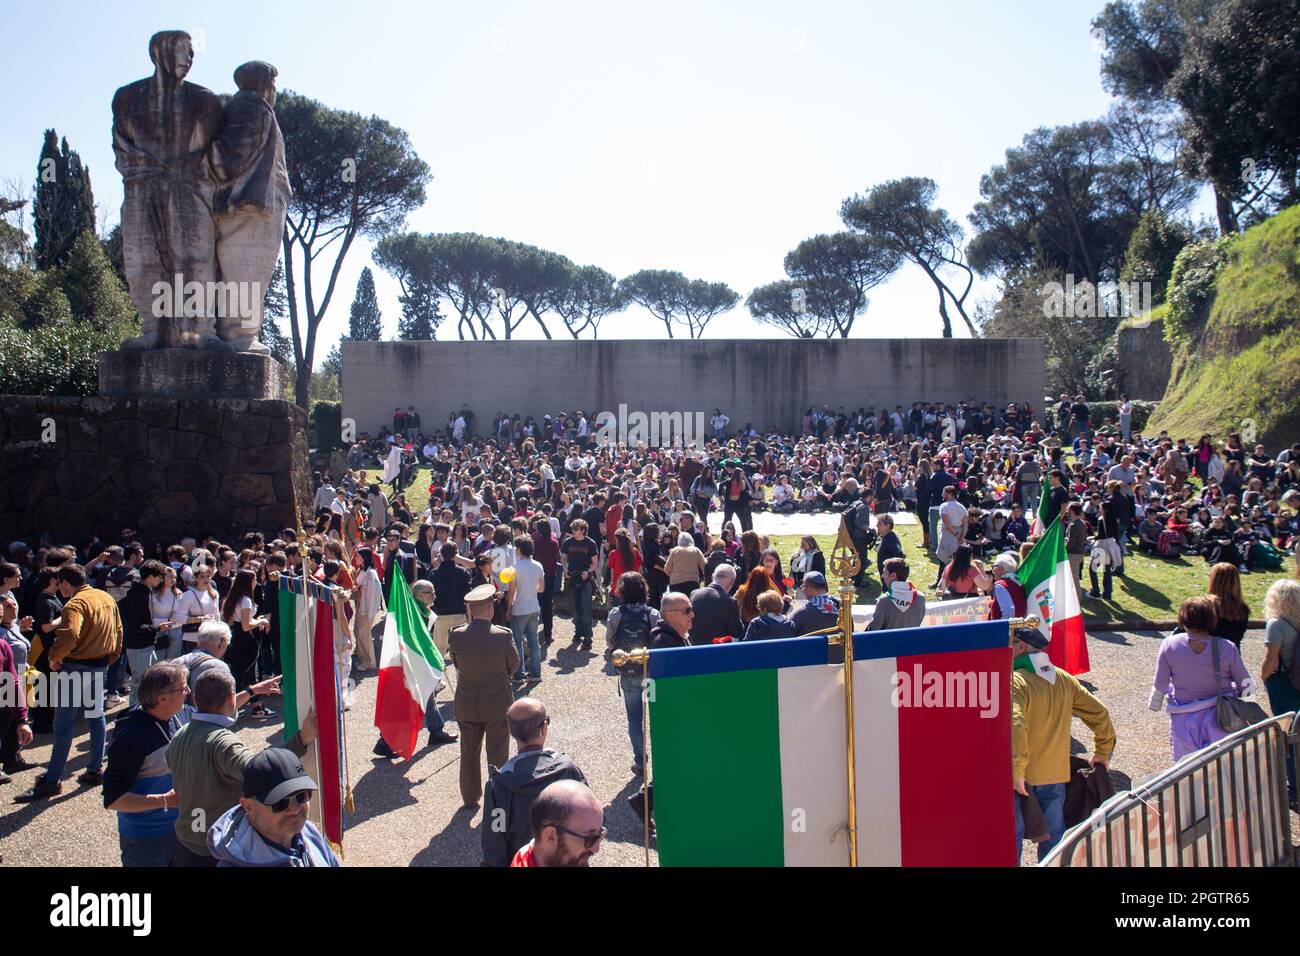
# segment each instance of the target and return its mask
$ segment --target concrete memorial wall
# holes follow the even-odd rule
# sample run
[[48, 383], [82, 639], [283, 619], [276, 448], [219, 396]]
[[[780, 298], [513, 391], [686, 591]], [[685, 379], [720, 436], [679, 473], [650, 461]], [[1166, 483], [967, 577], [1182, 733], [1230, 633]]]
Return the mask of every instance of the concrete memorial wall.
[[343, 417], [354, 419], [358, 433], [391, 424], [394, 406], [414, 406], [426, 432], [445, 429], [448, 413], [467, 402], [476, 415], [480, 432], [498, 412], [536, 417], [581, 409], [591, 418], [603, 411], [704, 413], [706, 419], [719, 407], [732, 419], [732, 429], [751, 421], [756, 427], [798, 432], [808, 406], [908, 408], [913, 401], [972, 401], [1004, 407], [1011, 401], [1042, 407], [1045, 342], [1039, 339], [651, 340], [468, 342], [343, 342]]

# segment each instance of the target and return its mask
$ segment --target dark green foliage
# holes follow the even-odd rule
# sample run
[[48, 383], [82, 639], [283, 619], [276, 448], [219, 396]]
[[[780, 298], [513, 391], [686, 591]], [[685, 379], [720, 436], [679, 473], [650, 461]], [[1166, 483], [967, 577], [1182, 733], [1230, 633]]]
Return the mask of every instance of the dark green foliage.
[[357, 284], [355, 296], [350, 309], [348, 338], [355, 341], [380, 341], [382, 337], [382, 318], [376, 295], [372, 270], [366, 266], [362, 271]]
[[64, 265], [80, 235], [88, 230], [93, 234], [95, 226], [94, 202], [89, 173], [76, 152], [69, 149], [66, 137], [60, 146], [55, 129], [47, 129], [37, 169], [33, 211], [35, 238], [35, 260], [38, 271]]
[[1177, 255], [1192, 238], [1191, 228], [1182, 223], [1170, 220], [1158, 210], [1150, 209], [1142, 217], [1130, 238], [1120, 278], [1122, 283], [1151, 282], [1151, 300], [1153, 305], [1160, 305], [1165, 299], [1166, 289]]

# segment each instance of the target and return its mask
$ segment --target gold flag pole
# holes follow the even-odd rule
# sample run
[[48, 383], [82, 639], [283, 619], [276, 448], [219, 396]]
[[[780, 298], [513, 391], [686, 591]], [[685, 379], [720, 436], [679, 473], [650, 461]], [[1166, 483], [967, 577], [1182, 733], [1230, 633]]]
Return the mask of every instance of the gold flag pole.
[[854, 706], [853, 637], [852, 604], [857, 591], [853, 580], [863, 566], [848, 532], [844, 517], [841, 516], [840, 526], [829, 564], [830, 570], [839, 580], [840, 608], [837, 635], [828, 637], [828, 645], [842, 642], [844, 680], [847, 795], [847, 823], [849, 851], [849, 866], [854, 869], [857, 865], [856, 772]]
[[650, 864], [650, 821], [649, 788], [651, 778], [651, 750], [649, 745], [648, 668], [649, 654], [646, 648], [637, 648], [629, 651], [615, 650], [610, 658], [616, 669], [626, 663], [640, 664], [642, 668], [642, 691], [643, 713], [642, 717], [643, 745], [643, 788], [646, 797], [643, 803], [643, 831], [644, 865], [648, 868]]

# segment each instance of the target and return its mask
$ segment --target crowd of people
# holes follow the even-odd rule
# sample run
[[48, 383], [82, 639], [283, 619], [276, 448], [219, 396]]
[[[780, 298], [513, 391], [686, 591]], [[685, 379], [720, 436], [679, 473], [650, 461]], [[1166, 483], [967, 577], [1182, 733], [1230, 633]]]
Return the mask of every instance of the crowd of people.
[[[506, 811], [508, 829], [483, 828], [485, 862], [501, 865], [581, 864], [597, 851], [604, 832], [580, 769], [546, 746], [546, 708], [526, 693], [543, 680], [558, 607], [571, 615], [575, 649], [592, 650], [599, 618], [605, 651], [798, 637], [834, 626], [841, 613], [815, 536], [785, 556], [753, 528], [755, 512], [840, 511], [861, 559], [860, 584], [875, 570], [881, 586], [870, 629], [914, 627], [925, 619], [926, 598], [894, 528], [897, 512], [914, 511], [936, 565], [933, 598], [985, 597], [993, 619], [1025, 615], [1027, 597], [1014, 574], [1040, 530], [1060, 518], [1077, 583], [1087, 562], [1093, 600], [1106, 601], [1132, 547], [1166, 560], [1197, 553], [1213, 565], [1209, 595], [1184, 613], [1184, 633], [1163, 651], [1151, 698], [1169, 696], [1174, 759], [1218, 738], [1199, 705], [1210, 684], [1246, 696], [1254, 689], [1233, 646], [1204, 674], [1202, 651], [1241, 640], [1251, 611], [1241, 599], [1240, 574], [1279, 568], [1300, 534], [1300, 444], [1271, 457], [1264, 446], [1142, 435], [1132, 427], [1132, 404], [1122, 402], [1118, 421], [1094, 421], [1084, 398], [1064, 396], [1044, 417], [1027, 406], [920, 402], [890, 411], [809, 409], [799, 435], [738, 429], [718, 410], [710, 420], [713, 438], [681, 448], [602, 442], [582, 411], [534, 419], [499, 413], [480, 436], [468, 405], [449, 416], [446, 430], [423, 431], [413, 407], [349, 449], [342, 474], [319, 473], [305, 528], [223, 542], [207, 536], [144, 547], [130, 528], [113, 545], [12, 542], [0, 571], [0, 668], [15, 673], [82, 672], [105, 687], [107, 707], [129, 702], [109, 744], [105, 716], [90, 717], [90, 764], [77, 781], [103, 787], [105, 807], [117, 811], [124, 864], [337, 865], [304, 811], [314, 786], [295, 761], [316, 730], [310, 721], [283, 749], [253, 754], [230, 729], [237, 719], [274, 719], [266, 700], [279, 692], [277, 577], [306, 573], [333, 590], [336, 661], [343, 682], [375, 671], [386, 596], [397, 573], [408, 581], [440, 653], [459, 673], [450, 732], [436, 696], [425, 707], [432, 746], [460, 741], [462, 802]], [[1098, 735], [1096, 759], [1103, 764], [1115, 742], [1104, 707], [1074, 682], [1052, 678], [1033, 636], [1025, 633], [1016, 660], [1016, 792], [1034, 796], [1049, 825], [1040, 852], [1059, 840], [1058, 791], [1070, 713], [1083, 717]], [[24, 704], [0, 711], [0, 743], [5, 775], [36, 769], [21, 754], [36, 732], [53, 734], [53, 755], [20, 801], [58, 795], [79, 710]], [[1300, 707], [1293, 684], [1300, 584], [1283, 580], [1269, 593], [1264, 682], [1276, 713]], [[619, 671], [634, 775], [645, 773], [644, 702], [639, 669]], [[212, 824], [198, 833], [176, 822], [197, 812]], [[411, 487], [418, 466], [429, 467], [428, 487]], [[376, 756], [398, 756], [381, 738]]]

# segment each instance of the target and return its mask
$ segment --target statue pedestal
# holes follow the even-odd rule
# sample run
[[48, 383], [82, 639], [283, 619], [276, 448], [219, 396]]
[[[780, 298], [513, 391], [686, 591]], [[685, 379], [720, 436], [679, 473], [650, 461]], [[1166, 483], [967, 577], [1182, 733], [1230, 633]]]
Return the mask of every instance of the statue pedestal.
[[270, 355], [261, 353], [176, 348], [139, 350], [119, 350], [101, 354], [99, 368], [99, 395], [103, 397], [155, 397], [175, 399], [202, 399], [283, 400], [285, 395], [283, 366]]

